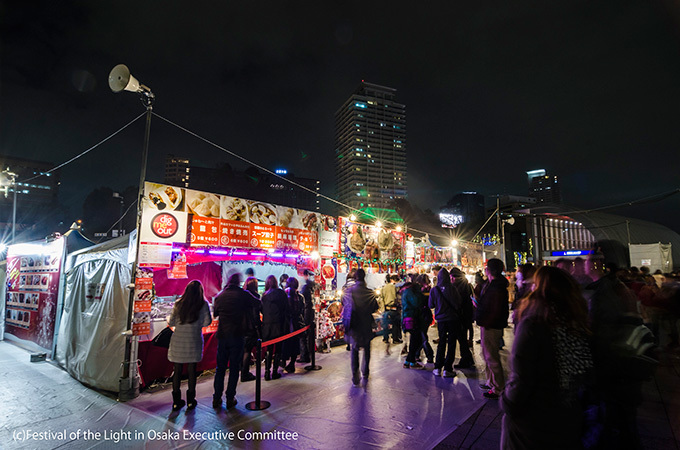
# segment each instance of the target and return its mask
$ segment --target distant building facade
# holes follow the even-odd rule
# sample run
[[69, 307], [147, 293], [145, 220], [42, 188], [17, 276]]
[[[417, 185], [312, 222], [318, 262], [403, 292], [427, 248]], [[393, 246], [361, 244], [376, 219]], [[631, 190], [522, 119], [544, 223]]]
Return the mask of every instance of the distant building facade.
[[529, 196], [537, 199], [538, 203], [562, 204], [562, 199], [560, 185], [558, 181], [558, 176], [547, 174], [544, 169], [538, 169], [527, 172], [529, 187]]
[[408, 182], [406, 156], [406, 106], [396, 101], [396, 89], [369, 83], [363, 82], [358, 88], [342, 105], [335, 114], [336, 193], [338, 200], [354, 209], [379, 208], [390, 209], [394, 200], [407, 198]]
[[208, 192], [266, 202], [274, 204], [313, 211], [318, 211], [320, 206], [319, 199], [320, 181], [316, 179], [299, 177], [280, 169], [276, 175], [261, 171], [252, 166], [244, 171], [235, 170], [228, 164], [213, 168], [209, 168], [190, 165], [190, 160], [186, 158], [177, 158], [170, 155], [166, 160], [166, 171], [164, 182], [168, 184]]
[[481, 221], [485, 221], [485, 200], [484, 195], [473, 192], [462, 192], [454, 196], [448, 201], [446, 205], [440, 208], [440, 220], [443, 226], [450, 226], [459, 221], [459, 223], [468, 223]]

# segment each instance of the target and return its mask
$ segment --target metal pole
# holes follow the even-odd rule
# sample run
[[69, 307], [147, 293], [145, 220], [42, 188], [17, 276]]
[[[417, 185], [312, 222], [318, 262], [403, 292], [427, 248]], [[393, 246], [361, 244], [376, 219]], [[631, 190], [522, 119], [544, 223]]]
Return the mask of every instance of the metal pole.
[[16, 224], [16, 215], [17, 199], [16, 176], [14, 176], [12, 181], [13, 189], [13, 202], [12, 225], [12, 238], [11, 240], [12, 244], [15, 244]]
[[123, 365], [123, 375], [120, 381], [120, 385], [119, 400], [124, 401], [135, 398], [139, 395], [139, 391], [136, 361], [132, 361], [132, 356], [136, 354], [136, 348], [137, 338], [133, 335], [131, 330], [134, 301], [136, 274], [138, 264], [140, 240], [140, 231], [142, 211], [142, 202], [144, 194], [144, 184], [146, 173], [152, 111], [154, 96], [149, 92], [141, 92], [141, 99], [147, 109], [145, 130], [139, 186], [137, 207], [136, 236], [136, 251], [131, 273], [131, 282], [128, 305], [128, 313], [126, 325], [126, 341]]
[[[256, 393], [256, 398], [254, 402], [250, 402], [246, 404], [246, 409], [251, 410], [260, 410], [267, 409], [272, 403], [265, 401], [261, 401], [261, 371], [262, 349], [262, 340], [258, 338], [256, 349]], [[277, 371], [278, 367], [273, 370]]]

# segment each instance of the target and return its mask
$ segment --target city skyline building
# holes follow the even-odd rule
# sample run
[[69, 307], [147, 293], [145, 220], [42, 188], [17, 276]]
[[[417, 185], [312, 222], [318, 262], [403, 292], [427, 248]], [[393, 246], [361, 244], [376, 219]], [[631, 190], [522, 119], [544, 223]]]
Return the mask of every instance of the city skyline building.
[[529, 187], [529, 196], [537, 199], [538, 203], [549, 203], [558, 204], [562, 203], [562, 198], [560, 186], [557, 175], [551, 175], [546, 172], [545, 169], [538, 169], [527, 172]]
[[393, 209], [393, 200], [407, 198], [408, 184], [406, 153], [406, 106], [396, 101], [396, 89], [362, 81], [359, 87], [342, 105], [335, 113], [336, 194], [339, 201], [357, 210], [372, 208]]

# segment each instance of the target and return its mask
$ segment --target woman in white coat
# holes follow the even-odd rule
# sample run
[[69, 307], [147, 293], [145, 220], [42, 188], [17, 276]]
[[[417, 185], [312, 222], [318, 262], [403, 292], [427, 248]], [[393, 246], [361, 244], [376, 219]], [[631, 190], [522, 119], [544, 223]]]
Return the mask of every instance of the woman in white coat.
[[[168, 360], [174, 363], [173, 384], [173, 411], [179, 411], [186, 403], [188, 409], [196, 408], [196, 364], [202, 360], [203, 346], [202, 328], [207, 326], [212, 322], [209, 305], [205, 300], [202, 284], [197, 280], [193, 280], [186, 287], [183, 295], [175, 304], [171, 313], [167, 318], [168, 326], [174, 326], [175, 330], [170, 342], [168, 353]], [[184, 363], [187, 365], [188, 380], [187, 401], [182, 400], [180, 389]]]

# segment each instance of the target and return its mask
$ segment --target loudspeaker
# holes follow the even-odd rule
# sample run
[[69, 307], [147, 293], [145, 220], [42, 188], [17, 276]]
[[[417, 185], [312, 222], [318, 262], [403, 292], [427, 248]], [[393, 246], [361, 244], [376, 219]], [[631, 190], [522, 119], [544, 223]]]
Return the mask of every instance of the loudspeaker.
[[140, 88], [140, 84], [136, 78], [130, 74], [130, 72], [127, 66], [123, 64], [119, 64], [113, 68], [109, 75], [109, 85], [112, 91], [116, 93], [120, 92], [124, 90], [134, 92], [141, 92], [144, 90]]

